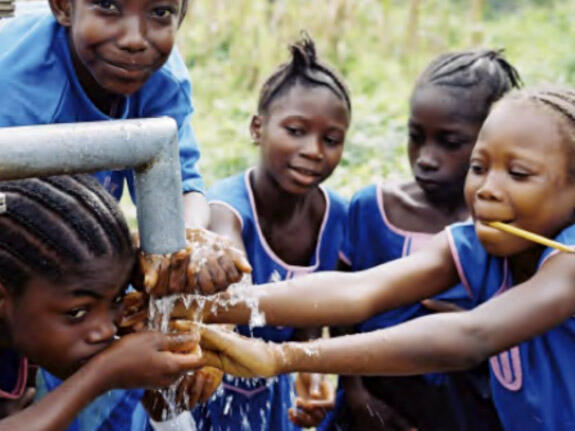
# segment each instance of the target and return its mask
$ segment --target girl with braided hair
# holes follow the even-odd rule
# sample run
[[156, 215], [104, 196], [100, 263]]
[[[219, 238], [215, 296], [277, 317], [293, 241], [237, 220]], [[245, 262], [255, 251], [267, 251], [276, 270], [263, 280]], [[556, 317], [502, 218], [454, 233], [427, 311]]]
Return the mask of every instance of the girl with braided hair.
[[0, 431], [60, 431], [70, 424], [78, 413], [96, 397], [113, 388], [164, 387], [176, 380], [193, 364], [189, 355], [176, 354], [171, 352], [193, 347], [193, 337], [176, 337], [149, 331], [127, 336], [117, 342], [115, 320], [120, 310], [121, 300], [135, 261], [135, 252], [126, 223], [115, 201], [91, 176], [61, 176], [55, 177], [0, 182], [0, 407], [19, 400], [25, 391], [28, 360], [67, 381], [34, 405], [5, 418], [0, 417]]
[[[315, 271], [335, 269], [338, 259], [346, 213], [346, 203], [339, 196], [319, 185], [333, 173], [340, 160], [351, 115], [350, 96], [343, 81], [332, 69], [317, 58], [314, 43], [308, 36], [291, 46], [291, 62], [281, 65], [265, 82], [260, 93], [257, 114], [253, 116], [250, 127], [251, 136], [260, 150], [260, 161], [255, 167], [215, 184], [208, 194], [211, 210], [211, 229], [230, 238], [239, 248], [245, 251], [253, 268], [252, 278], [255, 285], [277, 280], [290, 279]], [[293, 409], [287, 414], [292, 402], [292, 382], [289, 375], [282, 375], [273, 380], [224, 378], [223, 390], [208, 404], [194, 410], [198, 430], [289, 430], [297, 428], [289, 419], [301, 426], [314, 426], [324, 417], [321, 408], [309, 412]], [[296, 331], [291, 327], [259, 326], [252, 328], [240, 326], [239, 333], [268, 341], [286, 341], [320, 336], [320, 330]], [[310, 387], [316, 379], [303, 375], [298, 377], [298, 385], [304, 392], [327, 393], [325, 382], [318, 382], [318, 389], [314, 392]]]
[[[566, 430], [575, 426], [575, 364], [575, 254], [567, 252], [575, 249], [575, 90], [552, 87], [511, 92], [494, 105], [482, 127], [472, 152], [464, 192], [472, 220], [450, 225], [418, 252], [367, 270], [351, 273], [326, 272], [258, 288], [257, 292], [244, 291], [248, 302], [256, 299], [269, 324], [305, 326], [311, 324], [354, 324], [380, 312], [429, 298], [461, 282], [469, 290], [477, 306], [470, 310], [428, 315], [388, 328], [368, 333], [302, 343], [271, 344], [245, 339], [212, 327], [202, 329], [203, 360], [199, 364], [218, 364], [226, 372], [244, 376], [267, 375], [298, 371], [370, 375], [406, 375], [467, 369], [489, 358], [493, 398], [504, 430]], [[250, 310], [243, 303], [227, 309], [210, 309], [207, 319], [214, 322], [246, 322]], [[555, 240], [552, 248], [535, 241], [533, 235], [510, 234], [508, 227], [515, 227]], [[353, 294], [349, 294], [349, 285], [357, 286]]]
[[[414, 179], [400, 184], [379, 184], [367, 186], [355, 194], [351, 201], [343, 254], [353, 271], [363, 270], [414, 253], [446, 226], [470, 217], [463, 196], [465, 175], [469, 167], [469, 158], [481, 126], [494, 102], [520, 83], [519, 74], [498, 51], [481, 49], [443, 54], [433, 60], [417, 80], [410, 102], [408, 153]], [[341, 377], [334, 420], [325, 422], [325, 429], [364, 429], [377, 430], [418, 428], [424, 430], [487, 430], [497, 428], [498, 422], [489, 395], [485, 368], [471, 373], [437, 374], [399, 378], [379, 378]], [[345, 332], [366, 332], [391, 326], [430, 313], [420, 302], [372, 317]], [[436, 298], [466, 309], [472, 306], [472, 296], [460, 283]]]

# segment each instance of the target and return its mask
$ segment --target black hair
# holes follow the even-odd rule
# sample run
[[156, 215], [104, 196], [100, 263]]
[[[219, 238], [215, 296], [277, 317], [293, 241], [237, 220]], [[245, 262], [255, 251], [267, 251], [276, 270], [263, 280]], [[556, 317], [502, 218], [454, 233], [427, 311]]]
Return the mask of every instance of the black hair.
[[575, 163], [573, 162], [575, 155], [575, 89], [567, 87], [552, 85], [547, 86], [541, 86], [510, 93], [505, 99], [510, 99], [527, 100], [536, 106], [540, 107], [553, 115], [558, 121], [558, 127], [563, 139], [564, 147], [566, 151], [567, 165], [567, 172], [569, 181], [575, 181]]
[[351, 114], [351, 102], [349, 92], [343, 79], [328, 65], [317, 59], [315, 45], [310, 36], [304, 33], [301, 39], [289, 47], [292, 57], [290, 62], [280, 65], [264, 83], [260, 92], [258, 104], [258, 114], [266, 114], [272, 102], [297, 84], [308, 86], [323, 86], [328, 88], [339, 98], [344, 101]]
[[421, 74], [417, 81], [414, 93], [420, 88], [429, 85], [445, 87], [458, 95], [462, 92], [473, 92], [473, 104], [479, 118], [484, 119], [487, 115], [493, 103], [500, 99], [503, 95], [513, 88], [520, 88], [522, 83], [519, 73], [503, 56], [503, 50], [494, 50], [479, 49], [443, 54], [434, 59]]
[[133, 264], [134, 250], [126, 222], [116, 202], [93, 177], [83, 175], [74, 175], [7, 181], [0, 181], [0, 281], [11, 293], [21, 293], [26, 282], [33, 276], [41, 276], [54, 281], [59, 280], [70, 272], [76, 274], [96, 258], [108, 255], [115, 256], [128, 265]]

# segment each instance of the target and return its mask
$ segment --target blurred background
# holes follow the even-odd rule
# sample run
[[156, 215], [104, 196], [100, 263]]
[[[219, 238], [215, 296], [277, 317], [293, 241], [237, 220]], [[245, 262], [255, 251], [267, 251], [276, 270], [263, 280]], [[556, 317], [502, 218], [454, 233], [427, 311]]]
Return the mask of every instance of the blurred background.
[[195, 110], [193, 124], [202, 152], [201, 169], [208, 186], [216, 180], [238, 172], [257, 162], [257, 152], [249, 137], [248, 124], [255, 109], [260, 85], [279, 63], [288, 60], [288, 44], [298, 38], [304, 29], [315, 39], [319, 56], [326, 60], [345, 77], [352, 93], [353, 117], [342, 161], [327, 184], [347, 197], [364, 185], [385, 178], [401, 178], [409, 175], [405, 152], [408, 103], [413, 84], [419, 73], [433, 57], [442, 52], [479, 47], [504, 48], [507, 58], [520, 72], [526, 85], [547, 82], [575, 84], [575, 27], [571, 22], [575, 12], [575, 0], [190, 0], [190, 9], [178, 35], [179, 47], [189, 68], [194, 90], [193, 99]]

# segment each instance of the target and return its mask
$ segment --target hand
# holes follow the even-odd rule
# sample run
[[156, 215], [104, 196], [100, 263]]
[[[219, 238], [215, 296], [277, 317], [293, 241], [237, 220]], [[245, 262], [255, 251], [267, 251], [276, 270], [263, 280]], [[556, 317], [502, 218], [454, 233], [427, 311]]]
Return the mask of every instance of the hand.
[[309, 428], [316, 427], [323, 421], [328, 410], [333, 410], [335, 401], [335, 392], [326, 375], [305, 373], [299, 373], [296, 379], [296, 407], [288, 409], [288, 414], [289, 418], [296, 426]]
[[173, 353], [184, 351], [194, 351], [198, 345], [199, 337], [199, 332], [182, 335], [170, 335], [152, 331], [144, 331], [123, 337], [101, 353], [96, 356], [86, 365], [98, 369], [102, 377], [102, 383], [106, 389], [117, 388], [150, 388], [167, 387], [184, 373], [198, 368], [202, 365], [200, 355], [194, 354]]
[[381, 400], [375, 397], [365, 390], [362, 396], [356, 398], [353, 403], [349, 404], [350, 411], [352, 416], [351, 429], [356, 430], [387, 430], [410, 431], [416, 431], [416, 428], [410, 425], [398, 412]]
[[135, 274], [133, 284], [144, 288], [146, 292], [159, 296], [183, 293], [191, 293], [212, 294], [225, 289], [231, 284], [239, 281], [245, 273], [251, 273], [252, 269], [244, 253], [232, 245], [228, 239], [207, 230], [198, 228], [186, 230], [187, 247], [175, 253], [167, 255], [152, 255], [140, 252], [138, 269]]
[[280, 362], [281, 348], [279, 344], [267, 343], [258, 339], [244, 337], [236, 333], [223, 329], [218, 325], [199, 325], [201, 333], [202, 360], [204, 365], [212, 366], [220, 369], [225, 373], [240, 377], [269, 377], [277, 375]]
[[203, 367], [193, 373], [186, 374], [179, 383], [175, 394], [174, 405], [168, 405], [165, 396], [161, 392], [154, 390], [147, 390], [143, 396], [142, 403], [148, 412], [151, 418], [156, 421], [164, 421], [185, 411], [193, 409], [195, 405], [199, 402], [203, 403], [208, 401], [219, 386], [221, 382], [223, 374], [221, 370], [211, 367]]
[[421, 301], [421, 303], [423, 306], [431, 311], [438, 312], [448, 312], [461, 311], [465, 311], [465, 309], [457, 305], [447, 301], [438, 300], [434, 299], [426, 299]]

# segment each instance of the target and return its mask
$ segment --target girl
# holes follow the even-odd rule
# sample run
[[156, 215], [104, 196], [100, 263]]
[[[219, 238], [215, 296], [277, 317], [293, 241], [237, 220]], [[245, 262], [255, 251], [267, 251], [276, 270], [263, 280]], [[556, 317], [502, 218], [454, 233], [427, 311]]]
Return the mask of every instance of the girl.
[[[253, 117], [250, 128], [252, 138], [260, 148], [260, 161], [256, 167], [217, 183], [209, 193], [212, 216], [211, 229], [227, 236], [246, 252], [254, 271], [252, 275], [254, 284], [296, 277], [319, 270], [334, 269], [337, 263], [347, 206], [341, 198], [319, 186], [330, 175], [340, 161], [351, 114], [350, 98], [344, 83], [330, 67], [317, 60], [313, 40], [306, 38], [291, 46], [292, 62], [280, 66], [266, 81], [260, 93], [257, 115]], [[242, 424], [249, 424], [252, 430], [269, 430], [279, 431], [292, 429], [286, 410], [291, 403], [292, 385], [289, 375], [282, 375], [273, 380], [258, 380], [225, 379], [222, 393], [212, 402], [195, 411], [198, 429], [211, 430], [244, 429]], [[290, 327], [259, 326], [252, 329], [243, 326], [237, 329], [242, 334], [276, 342], [310, 336], [297, 333]]]
[[[464, 179], [469, 166], [469, 158], [481, 126], [492, 104], [511, 88], [519, 85], [519, 74], [497, 51], [476, 50], [441, 55], [432, 61], [419, 77], [411, 97], [409, 124], [408, 155], [414, 179], [402, 184], [371, 185], [357, 192], [351, 200], [344, 254], [354, 271], [367, 269], [382, 263], [414, 253], [447, 225], [467, 219], [469, 215], [463, 196]], [[343, 390], [338, 393], [338, 404], [345, 402], [345, 409], [337, 409], [335, 421], [338, 430], [345, 430], [345, 424], [352, 429], [389, 429], [389, 422], [403, 422], [391, 413], [395, 409], [417, 428], [426, 430], [465, 429], [497, 429], [497, 420], [481, 373], [464, 374], [429, 374], [421, 377], [393, 378], [379, 378], [341, 377], [340, 382]], [[418, 303], [372, 317], [354, 328], [359, 333], [394, 325], [427, 313], [422, 304]], [[464, 285], [460, 284], [438, 297], [465, 308], [471, 308], [472, 300]], [[478, 408], [483, 412], [478, 418]]]
[[0, 420], [0, 431], [63, 430], [91, 400], [112, 388], [128, 388], [166, 386], [190, 368], [190, 357], [169, 352], [191, 345], [190, 337], [179, 339], [158, 333], [146, 332], [128, 336], [117, 342], [115, 320], [134, 263], [135, 255], [127, 226], [115, 202], [94, 179], [86, 176], [60, 177], [0, 182], [0, 354], [0, 397], [5, 402], [19, 400], [24, 392], [28, 359], [67, 381], [32, 407]]
[[[205, 357], [201, 363], [218, 364], [227, 372], [245, 376], [274, 374], [295, 371], [398, 375], [466, 369], [489, 357], [493, 398], [505, 429], [554, 430], [575, 427], [575, 397], [573, 356], [575, 352], [575, 289], [575, 256], [561, 253], [488, 226], [488, 222], [501, 221], [571, 245], [575, 245], [575, 169], [572, 156], [575, 149], [575, 90], [549, 88], [512, 93], [496, 105], [484, 123], [473, 151], [465, 186], [465, 198], [473, 220], [449, 226], [425, 248], [415, 254], [357, 273], [324, 273], [242, 292], [252, 302], [256, 297], [270, 324], [310, 325], [315, 324], [348, 324], [360, 321], [379, 312], [430, 297], [460, 282], [469, 289], [479, 306], [472, 310], [426, 316], [394, 327], [370, 333], [300, 344], [292, 343], [276, 345], [244, 340], [213, 328], [204, 328]], [[209, 317], [213, 321], [245, 322], [250, 311], [243, 303]], [[358, 286], [352, 294], [349, 285]]]

